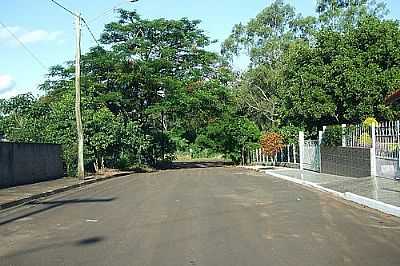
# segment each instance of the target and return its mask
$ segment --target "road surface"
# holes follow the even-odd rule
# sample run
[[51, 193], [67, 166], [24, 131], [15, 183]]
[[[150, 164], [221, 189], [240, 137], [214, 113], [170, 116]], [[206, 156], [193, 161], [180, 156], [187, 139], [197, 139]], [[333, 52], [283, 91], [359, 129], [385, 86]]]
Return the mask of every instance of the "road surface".
[[158, 265], [162, 266], [195, 265], [219, 266], [286, 265], [304, 266], [344, 265], [377, 266], [400, 265], [400, 220], [338, 200], [326, 194], [304, 188], [285, 181], [246, 170], [234, 168], [204, 168], [199, 164], [196, 169], [177, 169], [117, 178], [76, 191], [70, 192], [40, 201], [0, 214], [0, 265], [38, 265], [42, 266], [67, 265]]

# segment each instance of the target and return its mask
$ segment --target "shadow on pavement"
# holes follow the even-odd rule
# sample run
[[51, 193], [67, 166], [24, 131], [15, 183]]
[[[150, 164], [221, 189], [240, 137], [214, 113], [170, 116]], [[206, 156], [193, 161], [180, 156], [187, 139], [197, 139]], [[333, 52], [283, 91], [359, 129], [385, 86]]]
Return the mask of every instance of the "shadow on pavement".
[[8, 258], [8, 259], [16, 257], [23, 256], [42, 251], [47, 249], [52, 250], [60, 248], [63, 248], [67, 246], [75, 246], [79, 247], [98, 244], [99, 243], [106, 240], [106, 238], [102, 236], [95, 236], [97, 237], [92, 237], [88, 238], [80, 239], [76, 241], [72, 241], [61, 243], [53, 243], [28, 249], [23, 250], [8, 254], [8, 255], [4, 256], [4, 258]]
[[93, 237], [89, 238], [83, 239], [80, 240], [75, 242], [76, 247], [77, 246], [88, 245], [92, 245], [102, 241], [104, 241], [105, 238], [103, 237]]
[[[3, 220], [0, 216], [0, 226], [5, 225], [18, 220], [28, 217], [56, 208], [66, 205], [71, 204], [94, 203], [101, 203], [110, 202], [115, 200], [118, 198], [96, 198], [92, 199], [82, 199], [60, 200], [56, 200], [52, 201], [52, 200], [35, 201], [27, 203], [26, 205], [32, 205], [41, 206], [37, 209], [30, 211], [29, 210], [25, 211], [21, 214], [17, 213], [18, 214], [10, 214]], [[47, 204], [49, 206], [43, 206]]]
[[177, 161], [175, 162], [168, 162], [160, 163], [155, 167], [159, 170], [170, 170], [187, 169], [208, 168], [222, 167], [230, 165], [234, 165], [233, 164], [229, 162], [219, 161], [197, 161], [199, 162], [194, 161], [186, 162], [181, 162]]

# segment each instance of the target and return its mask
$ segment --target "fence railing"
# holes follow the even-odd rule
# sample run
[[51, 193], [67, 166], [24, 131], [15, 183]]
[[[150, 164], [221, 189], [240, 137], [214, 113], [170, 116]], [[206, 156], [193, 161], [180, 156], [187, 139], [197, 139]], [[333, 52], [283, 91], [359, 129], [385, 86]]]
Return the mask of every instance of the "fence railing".
[[372, 144], [372, 131], [371, 127], [367, 127], [363, 125], [349, 125], [351, 126], [344, 127], [344, 135], [346, 146], [350, 147], [363, 148], [371, 148]]
[[289, 163], [298, 164], [300, 160], [299, 154], [299, 150], [298, 145], [294, 144], [289, 144], [291, 145], [285, 145], [274, 157], [268, 156], [263, 153], [261, 148], [251, 151], [249, 151], [249, 156], [248, 154], [249, 162], [247, 163], [256, 164], [270, 164], [275, 162], [276, 163]]
[[386, 159], [398, 159], [399, 157], [400, 136], [400, 132], [399, 128], [400, 124], [399, 121], [390, 121], [381, 123], [376, 127], [376, 156]]

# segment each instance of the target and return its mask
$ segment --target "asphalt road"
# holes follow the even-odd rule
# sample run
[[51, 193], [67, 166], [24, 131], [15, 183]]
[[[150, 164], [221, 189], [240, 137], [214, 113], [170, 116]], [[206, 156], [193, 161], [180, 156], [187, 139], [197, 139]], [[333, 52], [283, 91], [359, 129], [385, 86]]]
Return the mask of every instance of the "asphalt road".
[[33, 203], [27, 206], [0, 214], [0, 265], [38, 265], [42, 266], [67, 265], [155, 265], [166, 266], [191, 265], [239, 266], [262, 265], [303, 265], [307, 266], [342, 265], [378, 266], [400, 265], [400, 220], [390, 217], [340, 201], [326, 194], [307, 189], [283, 180], [236, 168], [200, 168], [195, 169], [168, 170], [147, 174], [138, 174], [111, 180], [76, 191]]

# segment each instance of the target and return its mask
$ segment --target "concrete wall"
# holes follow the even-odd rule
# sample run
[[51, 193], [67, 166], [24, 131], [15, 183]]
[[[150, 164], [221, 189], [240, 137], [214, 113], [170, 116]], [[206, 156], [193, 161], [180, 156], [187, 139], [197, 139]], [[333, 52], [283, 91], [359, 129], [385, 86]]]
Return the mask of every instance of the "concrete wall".
[[357, 177], [366, 177], [371, 176], [371, 162], [370, 158], [371, 154], [370, 149], [366, 148], [337, 147], [331, 147], [321, 146], [321, 172], [324, 173], [338, 175], [342, 176]]
[[7, 187], [33, 183], [60, 178], [64, 176], [62, 157], [62, 150], [61, 145], [45, 144], [6, 143], [0, 143], [0, 187]]

